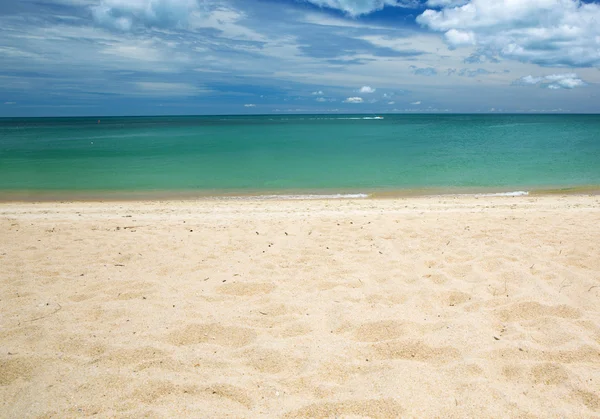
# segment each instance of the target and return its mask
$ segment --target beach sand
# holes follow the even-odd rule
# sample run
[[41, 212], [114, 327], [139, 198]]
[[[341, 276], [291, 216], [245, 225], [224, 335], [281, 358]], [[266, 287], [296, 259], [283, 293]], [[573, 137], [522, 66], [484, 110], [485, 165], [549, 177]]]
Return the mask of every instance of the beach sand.
[[395, 417], [600, 417], [600, 196], [459, 197], [295, 201], [219, 200], [132, 202], [0, 203], [0, 416], [10, 418], [45, 417], [232, 417], [241, 418], [354, 417], [390, 418]]

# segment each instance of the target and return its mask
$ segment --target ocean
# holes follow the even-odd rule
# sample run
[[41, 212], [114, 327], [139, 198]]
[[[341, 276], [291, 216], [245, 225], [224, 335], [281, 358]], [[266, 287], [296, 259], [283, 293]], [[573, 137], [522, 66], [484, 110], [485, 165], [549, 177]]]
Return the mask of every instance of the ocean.
[[40, 118], [0, 118], [0, 195], [7, 196], [132, 196], [173, 195], [190, 196], [259, 195], [265, 197], [283, 195], [290, 197], [310, 195], [349, 196], [359, 197], [381, 193], [518, 193], [545, 190], [594, 189], [600, 185], [600, 115], [417, 115], [377, 115], [207, 116]]

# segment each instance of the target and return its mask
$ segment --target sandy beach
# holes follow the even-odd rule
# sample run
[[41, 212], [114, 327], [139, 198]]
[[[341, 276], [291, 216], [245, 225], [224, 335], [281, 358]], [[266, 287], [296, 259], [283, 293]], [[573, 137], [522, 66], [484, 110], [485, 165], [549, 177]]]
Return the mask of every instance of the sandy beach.
[[255, 418], [342, 417], [405, 418], [522, 417], [600, 417], [600, 196], [487, 197], [418, 197], [386, 199], [285, 201], [200, 200], [125, 202], [1, 203], [0, 211], [0, 418], [133, 417]]

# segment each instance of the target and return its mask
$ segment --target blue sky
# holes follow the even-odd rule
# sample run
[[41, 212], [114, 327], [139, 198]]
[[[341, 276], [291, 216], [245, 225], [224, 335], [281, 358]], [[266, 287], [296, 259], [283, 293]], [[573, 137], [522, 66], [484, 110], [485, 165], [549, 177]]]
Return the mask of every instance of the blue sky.
[[282, 113], [489, 112], [600, 112], [600, 2], [563, 0], [0, 0], [0, 116], [125, 115]]

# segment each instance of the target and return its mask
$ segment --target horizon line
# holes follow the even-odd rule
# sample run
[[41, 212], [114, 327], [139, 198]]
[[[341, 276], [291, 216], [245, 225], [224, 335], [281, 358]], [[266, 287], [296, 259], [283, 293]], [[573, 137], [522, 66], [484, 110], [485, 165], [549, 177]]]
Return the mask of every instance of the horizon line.
[[435, 115], [600, 115], [600, 112], [554, 112], [548, 111], [532, 112], [518, 112], [514, 111], [508, 112], [492, 112], [489, 111], [485, 112], [391, 112], [383, 112], [379, 113], [375, 112], [358, 112], [322, 113], [303, 112], [285, 113], [245, 113], [231, 114], [227, 113], [219, 114], [142, 114], [120, 115], [101, 115], [97, 114], [83, 115], [56, 115], [34, 116], [0, 116], [0, 119], [21, 119], [64, 118], [134, 118], [157, 117], [229, 117], [252, 116], [295, 116], [318, 115], [336, 116], [337, 115]]

